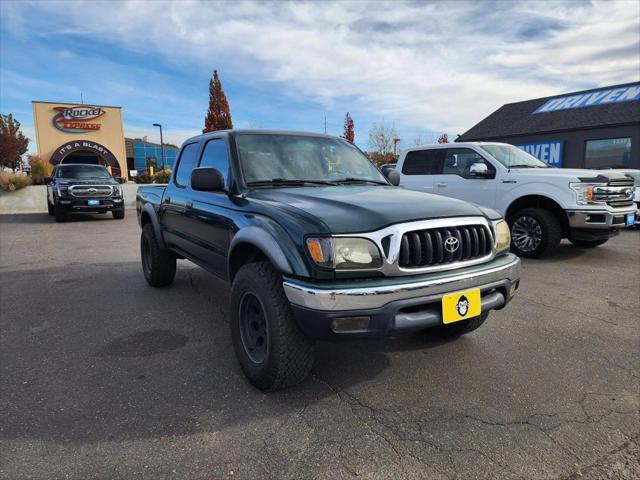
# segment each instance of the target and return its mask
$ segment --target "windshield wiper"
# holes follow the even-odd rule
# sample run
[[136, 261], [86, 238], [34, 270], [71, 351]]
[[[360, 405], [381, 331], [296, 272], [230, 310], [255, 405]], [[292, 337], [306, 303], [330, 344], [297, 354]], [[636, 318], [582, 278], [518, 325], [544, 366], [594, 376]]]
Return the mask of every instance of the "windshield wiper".
[[251, 186], [288, 185], [302, 186], [306, 184], [327, 185], [336, 185], [335, 183], [327, 181], [319, 180], [307, 180], [291, 179], [276, 178], [269, 180], [259, 180], [255, 181], [247, 182], [247, 186]]
[[337, 180], [334, 181], [337, 183], [371, 183], [379, 185], [388, 185], [388, 183], [380, 181], [370, 179], [366, 179], [349, 177], [348, 178]]

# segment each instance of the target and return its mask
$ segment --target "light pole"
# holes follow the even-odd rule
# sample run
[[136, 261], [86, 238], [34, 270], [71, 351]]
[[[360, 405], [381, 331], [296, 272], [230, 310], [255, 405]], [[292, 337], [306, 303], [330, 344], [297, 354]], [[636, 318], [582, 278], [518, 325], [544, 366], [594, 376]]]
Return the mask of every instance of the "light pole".
[[161, 168], [163, 172], [165, 168], [164, 148], [163, 145], [163, 138], [162, 125], [158, 123], [154, 123], [153, 126], [159, 127], [160, 132], [161, 150]]

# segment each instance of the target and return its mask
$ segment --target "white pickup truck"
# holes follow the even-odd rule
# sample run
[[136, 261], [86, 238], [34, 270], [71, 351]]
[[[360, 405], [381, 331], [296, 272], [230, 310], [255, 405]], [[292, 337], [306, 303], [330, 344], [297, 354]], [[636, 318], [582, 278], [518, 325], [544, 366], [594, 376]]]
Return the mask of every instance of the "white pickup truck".
[[470, 142], [412, 147], [402, 152], [395, 170], [389, 174], [389, 180], [406, 188], [458, 198], [498, 210], [507, 220], [511, 228], [512, 251], [524, 257], [541, 257], [554, 251], [562, 238], [568, 238], [575, 246], [592, 247], [603, 244], [623, 228], [634, 224], [635, 212], [633, 179], [623, 174], [612, 171], [552, 168], [543, 162], [514, 146], [501, 143]]

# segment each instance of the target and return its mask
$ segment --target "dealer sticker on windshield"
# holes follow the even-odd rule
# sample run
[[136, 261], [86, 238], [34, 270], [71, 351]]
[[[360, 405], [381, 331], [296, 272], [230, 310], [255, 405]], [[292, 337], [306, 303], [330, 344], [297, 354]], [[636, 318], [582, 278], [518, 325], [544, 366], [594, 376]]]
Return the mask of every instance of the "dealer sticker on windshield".
[[443, 323], [447, 324], [475, 317], [481, 315], [481, 297], [479, 288], [465, 291], [452, 293], [442, 297], [442, 305]]

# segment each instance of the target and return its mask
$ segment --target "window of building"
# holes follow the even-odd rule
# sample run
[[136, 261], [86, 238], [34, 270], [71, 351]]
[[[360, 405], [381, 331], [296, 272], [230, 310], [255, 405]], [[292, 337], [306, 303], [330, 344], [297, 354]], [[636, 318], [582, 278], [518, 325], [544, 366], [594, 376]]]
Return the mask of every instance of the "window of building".
[[402, 173], [408, 175], [425, 175], [442, 174], [447, 149], [435, 149], [431, 150], [423, 150], [409, 151], [406, 155], [402, 170]]
[[193, 143], [185, 146], [182, 151], [175, 176], [175, 180], [176, 184], [183, 187], [190, 185], [191, 173], [196, 164], [198, 148], [198, 143]]
[[631, 154], [631, 137], [624, 138], [605, 139], [595, 140], [589, 140], [585, 142], [585, 168], [601, 169], [606, 168], [624, 168], [629, 166]]
[[199, 167], [208, 167], [215, 168], [221, 172], [224, 178], [225, 186], [227, 183], [229, 168], [229, 164], [227, 147], [224, 141], [225, 140], [218, 139], [207, 142], [200, 163]]

